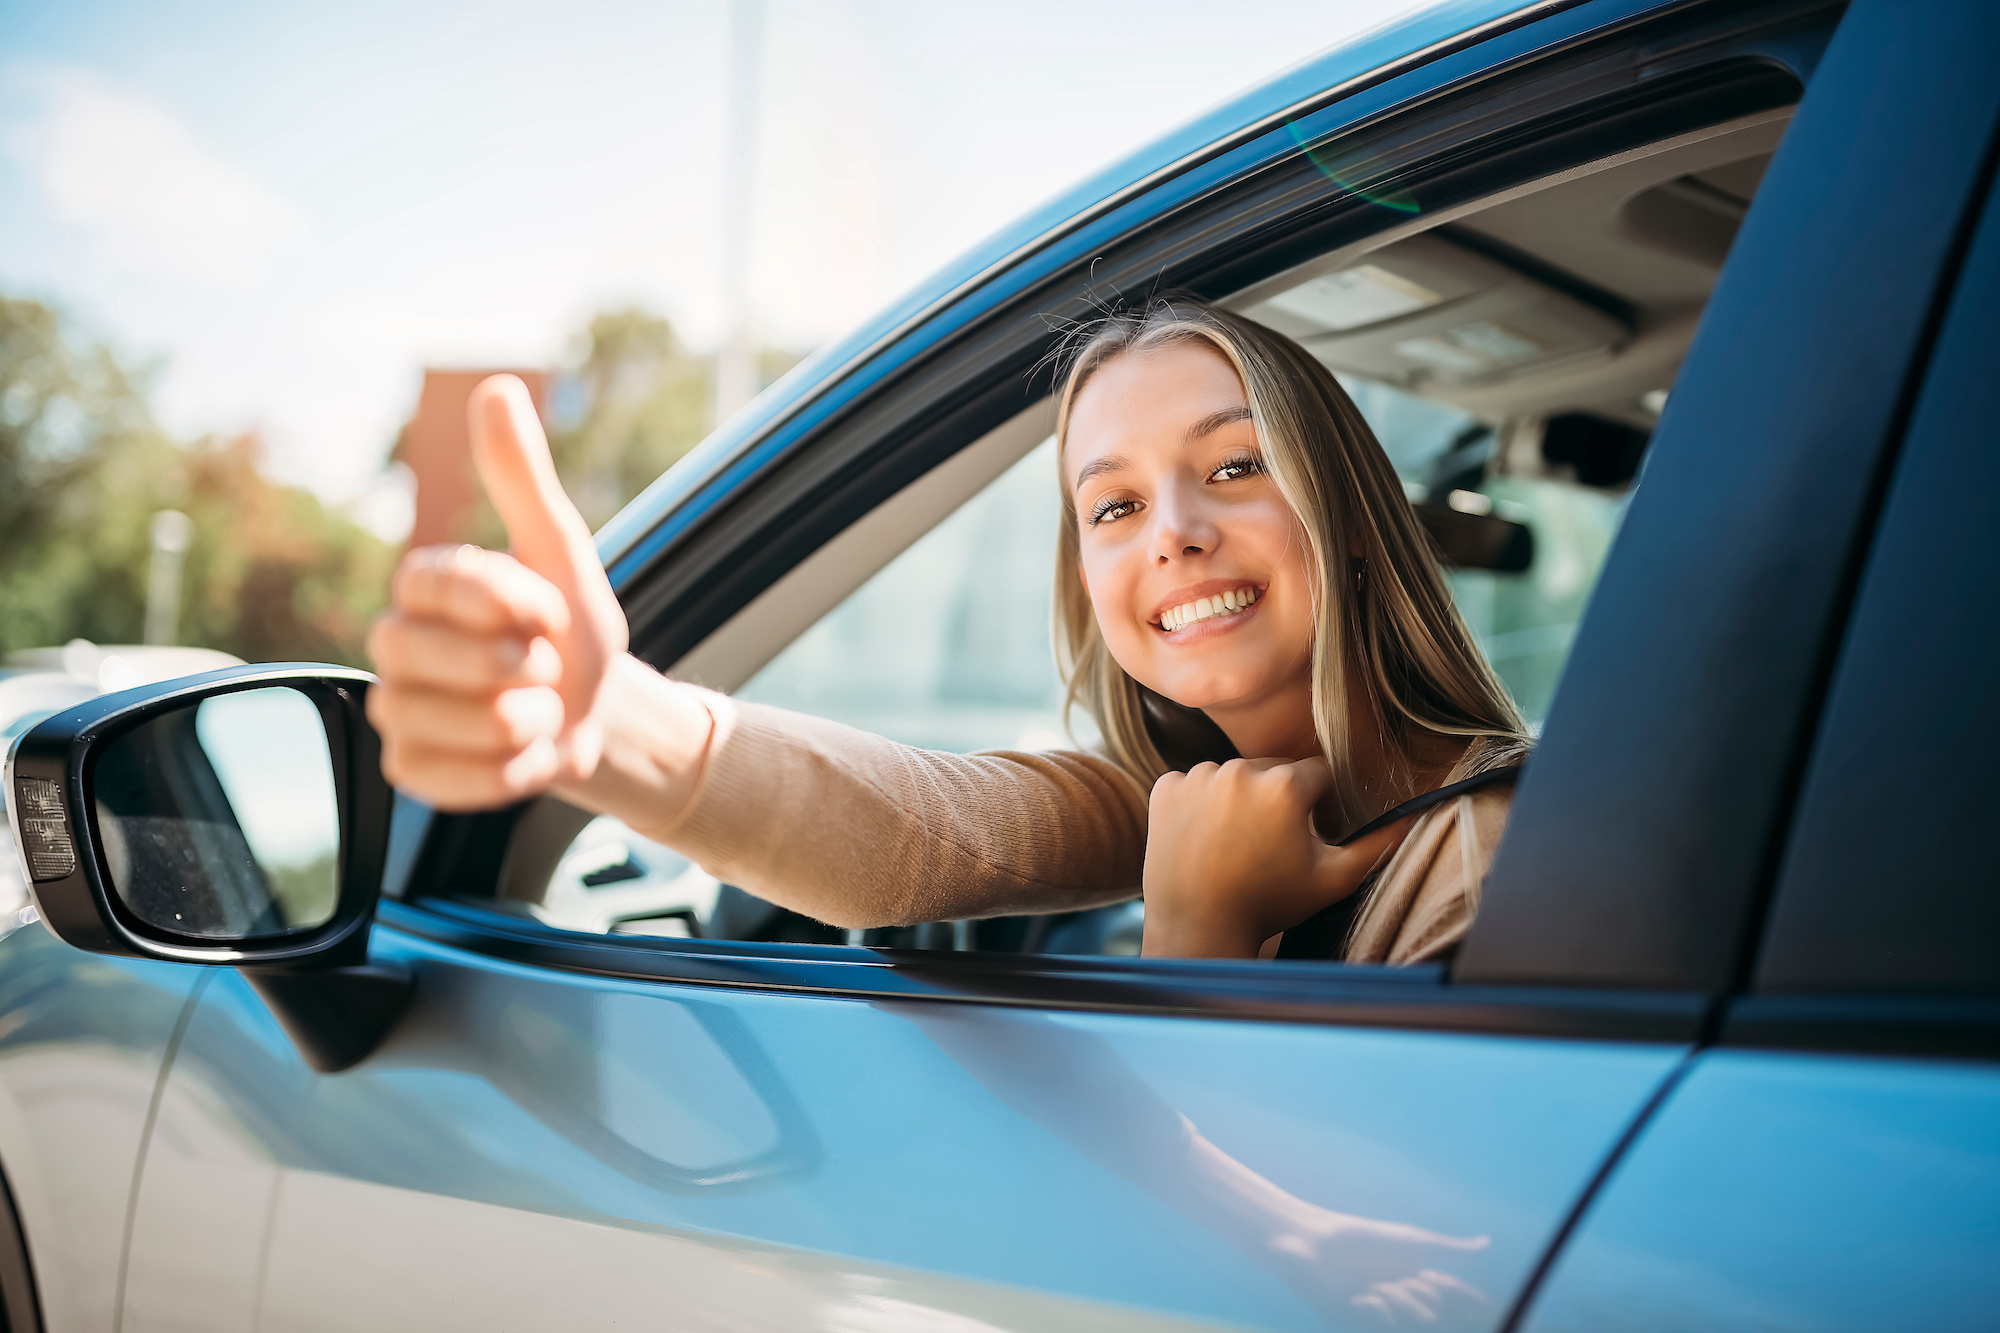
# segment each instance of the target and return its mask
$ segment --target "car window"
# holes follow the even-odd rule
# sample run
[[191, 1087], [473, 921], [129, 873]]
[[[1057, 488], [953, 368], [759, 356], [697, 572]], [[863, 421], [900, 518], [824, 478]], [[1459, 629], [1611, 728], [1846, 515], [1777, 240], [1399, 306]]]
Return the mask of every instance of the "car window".
[[[1092, 747], [1098, 738], [1086, 712], [1065, 716], [1051, 640], [1054, 559], [1060, 514], [1053, 440], [1046, 440], [944, 519], [793, 641], [735, 693], [741, 699], [820, 716], [923, 748], [951, 751]], [[1342, 380], [1383, 443], [1413, 500], [1487, 507], [1534, 532], [1535, 558], [1526, 571], [1449, 570], [1457, 602], [1496, 669], [1538, 727], [1623, 506], [1624, 496], [1550, 475], [1516, 476], [1498, 472], [1500, 425], [1387, 384], [1345, 375]], [[563, 855], [540, 900], [526, 908], [541, 920], [573, 929], [622, 934], [895, 944], [907, 947], [982, 947], [1069, 953], [1137, 953], [1143, 925], [1141, 903], [1049, 918], [950, 923], [894, 931], [842, 932], [812, 923], [720, 882], [671, 849], [640, 836], [613, 817], [590, 820]]]
[[[1362, 252], [1331, 251], [1228, 299], [1229, 307], [1299, 341], [1341, 380], [1380, 440], [1445, 560], [1455, 600], [1477, 642], [1536, 732], [1547, 717], [1581, 620], [1641, 472], [1648, 443], [1740, 218], [1783, 131], [1783, 119], [1764, 115], [1526, 194]], [[1051, 646], [1052, 583], [1059, 505], [1052, 441], [1043, 441], [792, 640], [736, 692], [740, 698], [834, 719], [914, 746], [950, 751], [1094, 744], [1087, 716], [1064, 717]], [[570, 847], [534, 914], [574, 928], [761, 939], [838, 940], [916, 947], [1135, 953], [1143, 916], [1138, 904], [1051, 917], [842, 933], [778, 911], [610, 821], [597, 820]], [[1469, 520], [1480, 540], [1458, 541]]]

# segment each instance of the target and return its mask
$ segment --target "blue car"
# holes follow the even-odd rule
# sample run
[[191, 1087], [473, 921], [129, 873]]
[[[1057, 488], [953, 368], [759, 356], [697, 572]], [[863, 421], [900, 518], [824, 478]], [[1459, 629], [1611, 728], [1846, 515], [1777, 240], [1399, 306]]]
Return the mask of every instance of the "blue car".
[[1046, 634], [1055, 516], [1047, 356], [1067, 319], [1167, 288], [1197, 293], [1297, 338], [1349, 385], [1445, 555], [1464, 616], [1541, 735], [1468, 939], [1443, 965], [1138, 958], [1143, 905], [846, 933], [786, 912], [616, 823], [546, 798], [490, 814], [440, 815], [389, 791], [362, 711], [366, 674], [307, 664], [240, 667], [95, 697], [16, 728], [5, 791], [33, 901], [0, 945], [0, 1287], [8, 1330], [888, 1330], [1967, 1330], [2000, 1327], [2000, 871], [1988, 823], [2000, 661], [2000, 207], [1992, 207], [2000, 115], [2000, 7], [1971, 0], [1455, 0], [1292, 69], [1035, 212], [770, 389], [606, 526], [599, 544], [644, 659], [684, 677], [946, 750], [1063, 743]]

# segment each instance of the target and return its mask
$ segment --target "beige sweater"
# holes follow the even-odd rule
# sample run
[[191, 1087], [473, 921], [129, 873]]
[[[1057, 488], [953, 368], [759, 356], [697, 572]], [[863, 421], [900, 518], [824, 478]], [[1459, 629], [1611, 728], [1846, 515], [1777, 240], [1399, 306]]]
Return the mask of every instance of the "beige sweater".
[[[1139, 892], [1147, 831], [1147, 792], [1104, 757], [1077, 752], [955, 754], [920, 750], [823, 719], [707, 694], [716, 725], [703, 773], [688, 805], [673, 823], [647, 833], [695, 860], [714, 876], [832, 925], [857, 927], [1072, 910], [1131, 899]], [[1377, 881], [1355, 927], [1349, 961], [1404, 963], [1436, 958], [1462, 938], [1506, 816], [1509, 790], [1492, 787], [1435, 809], [1419, 819]]]

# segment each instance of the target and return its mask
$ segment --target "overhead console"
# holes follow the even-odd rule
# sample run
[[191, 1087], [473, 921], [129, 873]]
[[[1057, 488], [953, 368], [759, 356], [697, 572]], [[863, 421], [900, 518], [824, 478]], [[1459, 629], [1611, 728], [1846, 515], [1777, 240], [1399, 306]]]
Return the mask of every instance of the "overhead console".
[[1331, 368], [1415, 390], [1491, 384], [1565, 364], [1612, 355], [1633, 333], [1621, 319], [1564, 291], [1432, 232], [1370, 252], [1364, 260], [1305, 280], [1246, 309], [1246, 315], [1298, 340]]

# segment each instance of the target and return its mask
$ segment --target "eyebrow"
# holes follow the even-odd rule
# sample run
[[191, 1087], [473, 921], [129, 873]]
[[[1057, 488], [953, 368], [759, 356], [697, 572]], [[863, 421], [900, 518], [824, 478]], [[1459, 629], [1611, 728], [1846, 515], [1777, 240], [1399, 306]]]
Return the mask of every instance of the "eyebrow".
[[1248, 405], [1234, 407], [1215, 412], [1195, 422], [1188, 430], [1185, 437], [1188, 442], [1193, 442], [1225, 426], [1253, 418]]
[[1125, 470], [1130, 465], [1128, 459], [1121, 455], [1107, 455], [1095, 458], [1081, 467], [1073, 484], [1073, 489], [1080, 490], [1086, 481], [1097, 475]]

